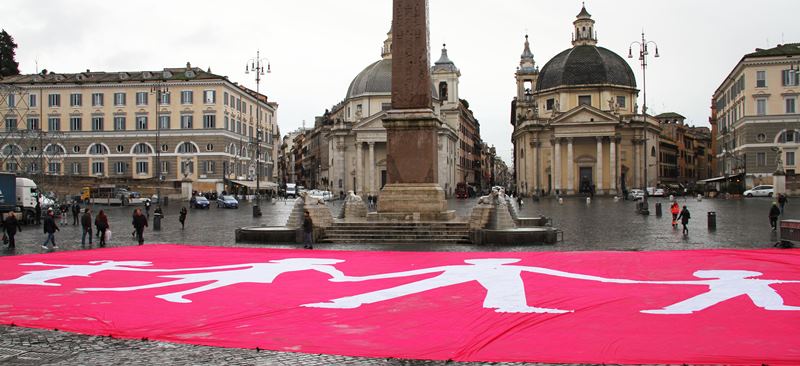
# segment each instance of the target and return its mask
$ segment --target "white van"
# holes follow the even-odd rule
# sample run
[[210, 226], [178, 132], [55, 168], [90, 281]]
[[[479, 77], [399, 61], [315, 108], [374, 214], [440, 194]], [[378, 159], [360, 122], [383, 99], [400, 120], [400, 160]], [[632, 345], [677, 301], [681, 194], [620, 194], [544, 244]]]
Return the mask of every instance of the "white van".
[[286, 195], [287, 197], [291, 196], [292, 198], [296, 198], [297, 196], [297, 187], [295, 183], [287, 183], [286, 188]]

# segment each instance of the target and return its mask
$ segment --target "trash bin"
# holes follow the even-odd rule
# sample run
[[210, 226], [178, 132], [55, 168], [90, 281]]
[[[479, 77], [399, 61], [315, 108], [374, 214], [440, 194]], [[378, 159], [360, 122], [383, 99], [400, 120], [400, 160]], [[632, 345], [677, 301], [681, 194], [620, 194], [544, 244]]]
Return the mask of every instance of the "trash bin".
[[657, 217], [661, 217], [662, 215], [662, 206], [661, 202], [657, 202], [656, 204], [655, 202], [655, 213]]
[[[164, 206], [168, 206], [168, 204], [169, 200], [167, 196], [163, 197], [163, 204]], [[159, 199], [162, 199], [160, 196]]]
[[161, 223], [162, 215], [159, 213], [155, 213], [153, 219], [153, 230], [156, 231], [160, 231], [161, 229]]
[[707, 215], [708, 225], [708, 229], [711, 230], [715, 230], [716, 228], [716, 212], [714, 211], [709, 211]]

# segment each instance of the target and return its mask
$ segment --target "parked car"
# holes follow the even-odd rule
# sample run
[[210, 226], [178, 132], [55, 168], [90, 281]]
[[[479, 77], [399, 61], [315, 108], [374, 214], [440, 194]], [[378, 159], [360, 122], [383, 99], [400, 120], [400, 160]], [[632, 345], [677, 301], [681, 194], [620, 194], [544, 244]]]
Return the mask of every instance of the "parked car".
[[640, 189], [630, 189], [628, 198], [631, 200], [639, 200], [644, 198], [644, 191]]
[[772, 197], [774, 194], [774, 187], [771, 185], [760, 185], [744, 192], [745, 197]]
[[195, 196], [191, 202], [190, 200], [190, 207], [194, 208], [205, 209], [209, 209], [210, 207], [210, 203], [208, 199], [207, 199], [203, 196]]
[[229, 195], [222, 195], [224, 196], [220, 196], [217, 200], [217, 207], [220, 208], [234, 208], [238, 209], [239, 205], [239, 203], [233, 196]]
[[647, 191], [649, 196], [657, 197], [661, 197], [665, 196], [665, 191], [663, 188], [649, 187], [648, 186]]

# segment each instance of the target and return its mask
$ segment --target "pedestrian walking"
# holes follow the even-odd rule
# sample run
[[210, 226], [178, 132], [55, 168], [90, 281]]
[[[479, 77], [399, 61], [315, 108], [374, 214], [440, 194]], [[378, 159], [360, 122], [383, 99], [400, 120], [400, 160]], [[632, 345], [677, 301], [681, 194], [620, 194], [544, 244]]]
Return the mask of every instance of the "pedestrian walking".
[[8, 213], [8, 215], [3, 222], [3, 226], [8, 242], [8, 249], [15, 249], [15, 236], [18, 231], [22, 232], [22, 228], [13, 211]]
[[688, 235], [688, 227], [689, 219], [691, 218], [690, 213], [687, 207], [684, 204], [683, 208], [678, 217], [681, 221], [681, 222], [683, 229], [682, 231], [684, 235]]
[[70, 210], [70, 206], [65, 202], [59, 206], [60, 212], [61, 214], [60, 219], [60, 223], [63, 227], [63, 225], [67, 225], [67, 219], [68, 213]]
[[105, 247], [107, 243], [106, 242], [106, 232], [110, 227], [107, 216], [102, 208], [95, 219], [95, 224], [96, 228], [99, 233], [99, 247]]
[[185, 227], [185, 221], [188, 213], [186, 207], [182, 207], [179, 214], [179, 220], [181, 224], [182, 228], [182, 231]]
[[778, 202], [780, 206], [780, 211], [782, 215], [784, 212], [785, 206], [788, 201], [788, 200], [787, 196], [783, 193], [780, 193], [778, 196]]
[[[42, 211], [41, 204], [37, 199], [37, 203], [35, 207], [35, 215], [34, 220], [36, 225], [38, 225], [41, 223]], [[25, 218], [26, 220], [26, 224], [27, 222], [27, 218]]]
[[304, 249], [313, 249], [313, 220], [311, 219], [309, 211], [305, 210], [304, 215], [303, 227]]
[[47, 250], [51, 248], [48, 247], [48, 243], [52, 243], [52, 249], [57, 249], [58, 248], [56, 244], [54, 235], [56, 231], [61, 231], [55, 221], [54, 212], [52, 208], [48, 208], [47, 214], [44, 221], [43, 226], [43, 231], [47, 236], [45, 241], [42, 245], [42, 248]]
[[149, 217], [149, 213], [151, 204], [149, 200], [146, 200], [144, 203], [145, 210], [146, 212], [146, 216]]
[[92, 244], [92, 220], [91, 209], [87, 207], [84, 211], [84, 213], [81, 218], [82, 234], [82, 241], [81, 246], [84, 247], [85, 245], [87, 235], [88, 233], [90, 248]]
[[132, 223], [135, 231], [137, 242], [138, 240], [139, 246], [144, 244], [143, 232], [146, 227], [148, 227], [148, 221], [146, 216], [142, 212], [140, 208], [136, 208], [134, 211]]
[[80, 213], [80, 205], [77, 201], [73, 201], [71, 208], [73, 219], [73, 226], [74, 226], [78, 225]]
[[675, 201], [674, 200], [670, 208], [670, 211], [672, 215], [672, 224], [673, 228], [677, 228], [677, 223], [678, 225], [677, 219], [680, 212], [680, 208], [677, 202]]
[[772, 230], [775, 231], [777, 230], [777, 226], [778, 218], [781, 214], [781, 209], [779, 209], [778, 204], [777, 202], [773, 202], [769, 212], [769, 219]]

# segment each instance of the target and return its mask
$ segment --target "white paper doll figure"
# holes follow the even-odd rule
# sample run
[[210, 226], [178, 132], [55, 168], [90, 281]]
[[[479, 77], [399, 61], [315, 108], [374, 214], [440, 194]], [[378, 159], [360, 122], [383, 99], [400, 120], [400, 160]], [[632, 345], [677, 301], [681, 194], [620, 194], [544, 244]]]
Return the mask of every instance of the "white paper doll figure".
[[91, 261], [89, 265], [50, 264], [41, 262], [29, 263], [22, 263], [19, 265], [28, 266], [62, 267], [61, 268], [35, 271], [29, 271], [24, 275], [12, 280], [0, 280], [0, 285], [28, 285], [51, 286], [60, 286], [60, 284], [48, 282], [48, 281], [71, 277], [88, 277], [98, 272], [111, 270], [120, 271], [145, 271], [147, 272], [156, 271], [151, 269], [131, 268], [125, 267], [142, 267], [151, 266], [152, 262], [142, 261], [121, 261], [101, 260], [99, 261]]

